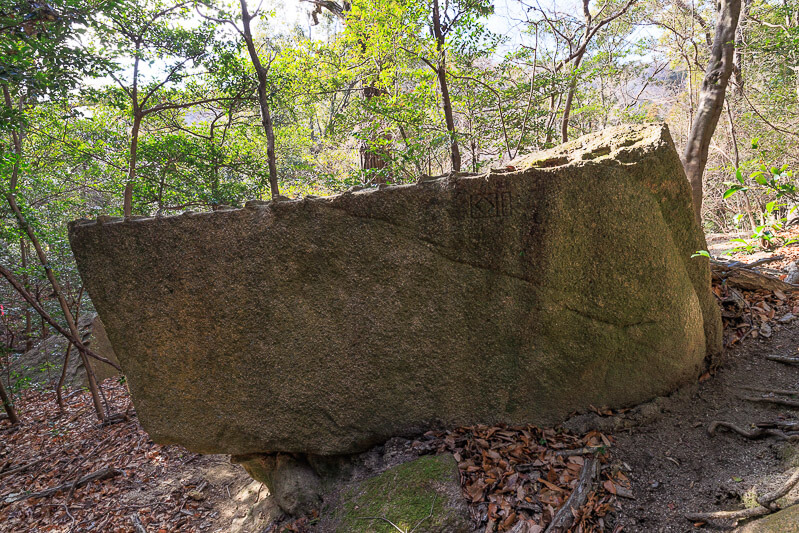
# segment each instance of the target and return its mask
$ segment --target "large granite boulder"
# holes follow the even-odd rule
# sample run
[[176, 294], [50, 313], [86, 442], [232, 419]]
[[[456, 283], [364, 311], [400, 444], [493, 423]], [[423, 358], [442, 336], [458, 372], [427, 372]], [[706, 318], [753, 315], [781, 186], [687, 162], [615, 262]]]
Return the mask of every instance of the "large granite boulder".
[[707, 259], [689, 257], [706, 244], [692, 214], [690, 189], [666, 126], [654, 125], [613, 128], [516, 161], [509, 168], [480, 175], [425, 178], [416, 184], [347, 192], [331, 197], [249, 204], [243, 209], [146, 219], [79, 221], [70, 225], [70, 239], [81, 274], [125, 372], [142, 425], [158, 443], [179, 443], [196, 452], [237, 454], [283, 452], [329, 455], [359, 452], [394, 435], [412, 434], [432, 427], [484, 423], [552, 423], [591, 404], [619, 407], [645, 401], [698, 377], [705, 358], [720, 352], [720, 317], [711, 293]]

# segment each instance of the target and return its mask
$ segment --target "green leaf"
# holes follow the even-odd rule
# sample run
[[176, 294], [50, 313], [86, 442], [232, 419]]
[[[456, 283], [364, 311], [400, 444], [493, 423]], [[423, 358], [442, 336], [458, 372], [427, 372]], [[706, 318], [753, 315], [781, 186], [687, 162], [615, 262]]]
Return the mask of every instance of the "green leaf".
[[723, 197], [723, 199], [726, 199], [730, 197], [734, 194], [739, 191], [743, 191], [748, 190], [748, 188], [742, 186], [734, 185], [724, 192]]
[[738, 181], [742, 184], [746, 183], [745, 182], [745, 179], [742, 174], [740, 167], [735, 168], [735, 176]]
[[708, 251], [704, 250], [698, 250], [693, 255], [692, 253], [691, 258], [700, 257], [705, 257], [710, 258], [710, 255]]

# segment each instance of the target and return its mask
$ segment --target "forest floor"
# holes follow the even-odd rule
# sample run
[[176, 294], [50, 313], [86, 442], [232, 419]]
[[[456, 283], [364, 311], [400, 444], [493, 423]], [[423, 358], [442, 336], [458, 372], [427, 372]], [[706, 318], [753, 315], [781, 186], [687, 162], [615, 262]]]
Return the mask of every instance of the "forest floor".
[[[603, 408], [574, 418], [565, 425], [571, 432], [506, 428], [481, 428], [425, 435], [407, 445], [426, 452], [453, 451], [462, 465], [464, 492], [483, 531], [510, 531], [513, 513], [500, 510], [517, 492], [524, 476], [502, 474], [501, 483], [489, 483], [502, 458], [491, 460], [506, 442], [528, 435], [530, 442], [512, 452], [547, 459], [535, 467], [548, 474], [539, 475], [538, 510], [514, 515], [531, 519], [547, 517], [565, 500], [578, 477], [583, 458], [555, 458], [564, 447], [610, 445], [593, 495], [588, 500], [592, 517], [581, 520], [585, 531], [670, 532], [731, 529], [732, 523], [687, 521], [685, 513], [740, 509], [756, 505], [756, 496], [779, 487], [799, 464], [799, 447], [773, 436], [753, 440], [722, 427], [712, 436], [708, 431], [714, 421], [722, 421], [750, 431], [757, 423], [785, 423], [799, 419], [799, 407], [761, 402], [781, 398], [789, 403], [799, 396], [766, 392], [799, 391], [799, 368], [766, 358], [773, 355], [799, 357], [799, 319], [781, 320], [790, 315], [799, 316], [799, 295], [738, 291], [745, 301], [744, 309], [725, 317], [725, 342], [728, 347], [717, 369], [671, 395], [633, 410], [613, 412]], [[267, 490], [224, 456], [193, 454], [176, 445], [162, 446], [151, 442], [131, 410], [126, 386], [113, 378], [103, 384], [111, 411], [132, 413], [129, 419], [102, 427], [94, 416], [89, 394], [78, 390], [68, 396], [65, 413], [59, 413], [53, 391], [25, 390], [17, 403], [22, 424], [15, 427], [0, 419], [0, 532], [219, 532], [306, 531], [313, 520], [305, 519], [292, 523], [274, 521], [281, 517]], [[785, 258], [772, 267], [783, 269], [799, 256], [799, 245], [775, 251]], [[730, 297], [730, 288], [716, 285], [714, 289], [721, 300]], [[505, 517], [504, 522], [490, 520], [491, 511]], [[750, 263], [752, 256], [739, 257]]]

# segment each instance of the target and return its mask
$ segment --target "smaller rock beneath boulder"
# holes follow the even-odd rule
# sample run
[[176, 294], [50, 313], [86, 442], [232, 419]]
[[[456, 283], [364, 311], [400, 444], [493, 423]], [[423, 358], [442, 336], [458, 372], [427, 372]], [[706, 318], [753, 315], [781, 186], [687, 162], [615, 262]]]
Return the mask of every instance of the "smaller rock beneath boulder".
[[277, 453], [279, 454], [254, 454], [230, 457], [232, 462], [241, 464], [252, 478], [265, 484], [281, 509], [289, 515], [298, 516], [305, 514], [318, 507], [321, 502], [321, 496], [322, 490], [320, 478], [306, 462], [297, 459], [289, 454]]

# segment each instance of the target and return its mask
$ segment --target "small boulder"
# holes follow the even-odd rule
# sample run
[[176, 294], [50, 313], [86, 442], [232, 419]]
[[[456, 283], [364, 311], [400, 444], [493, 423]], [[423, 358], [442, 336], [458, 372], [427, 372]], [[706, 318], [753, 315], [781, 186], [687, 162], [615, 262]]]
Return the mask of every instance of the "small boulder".
[[288, 454], [253, 454], [242, 456], [231, 456], [231, 462], [241, 463], [249, 475], [266, 486], [280, 508], [289, 515], [298, 516], [305, 514], [318, 507], [321, 502], [322, 488], [320, 478], [316, 473], [307, 463]]

